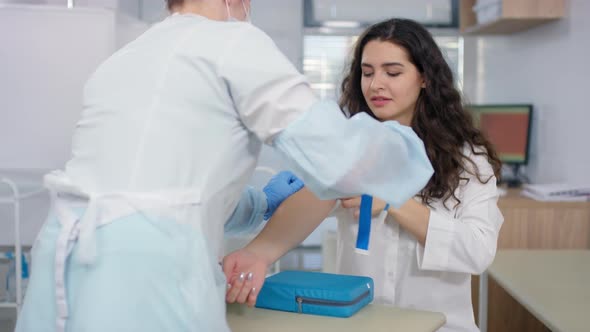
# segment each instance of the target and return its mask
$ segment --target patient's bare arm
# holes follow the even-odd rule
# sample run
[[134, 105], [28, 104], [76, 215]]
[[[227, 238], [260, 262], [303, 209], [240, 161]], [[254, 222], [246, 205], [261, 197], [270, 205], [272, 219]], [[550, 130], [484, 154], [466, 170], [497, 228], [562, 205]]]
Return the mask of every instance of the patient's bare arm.
[[329, 215], [335, 204], [335, 200], [320, 200], [310, 191], [305, 187], [298, 192], [290, 197], [282, 203], [263, 229], [259, 234], [246, 248], [263, 256], [267, 261], [270, 264], [282, 256], [289, 250], [293, 248], [300, 243]]

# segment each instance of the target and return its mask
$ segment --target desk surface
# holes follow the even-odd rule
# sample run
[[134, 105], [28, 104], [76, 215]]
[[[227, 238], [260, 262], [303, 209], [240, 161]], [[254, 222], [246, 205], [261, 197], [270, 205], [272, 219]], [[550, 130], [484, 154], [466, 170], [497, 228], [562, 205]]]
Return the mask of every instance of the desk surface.
[[488, 270], [489, 276], [494, 278], [498, 283], [502, 287], [531, 313], [551, 330], [564, 332], [589, 331], [590, 285], [590, 250], [500, 250], [496, 255], [495, 261]]
[[435, 331], [445, 323], [444, 315], [440, 313], [406, 310], [385, 306], [371, 304], [349, 318], [338, 318], [309, 315], [254, 308], [236, 305], [228, 305], [228, 322], [232, 332], [262, 332], [266, 331], [279, 332], [342, 332], [355, 331], [388, 332], [393, 330], [408, 332], [430, 332]]
[[506, 190], [505, 195], [500, 197], [498, 201], [499, 208], [511, 208], [515, 207], [522, 208], [522, 207], [531, 208], [590, 208], [590, 201], [538, 201], [521, 195], [522, 189], [509, 188], [511, 189], [503, 189]]

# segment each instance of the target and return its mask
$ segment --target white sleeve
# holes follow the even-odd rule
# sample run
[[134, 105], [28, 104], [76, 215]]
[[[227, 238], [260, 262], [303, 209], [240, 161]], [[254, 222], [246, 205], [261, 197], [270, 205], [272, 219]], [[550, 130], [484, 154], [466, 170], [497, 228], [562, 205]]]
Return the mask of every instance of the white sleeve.
[[[492, 177], [486, 184], [482, 184], [475, 176], [469, 175], [469, 181], [465, 186], [461, 201], [461, 207], [457, 218], [447, 217], [437, 211], [431, 210], [425, 246], [417, 245], [418, 266], [424, 270], [448, 271], [475, 274], [480, 274], [488, 268], [495, 256], [499, 232], [504, 219], [498, 207], [497, 202], [499, 196], [496, 185], [496, 178]], [[478, 165], [484, 180], [493, 174], [491, 167], [487, 161], [481, 161], [482, 157], [476, 156], [475, 160], [479, 159]]]
[[403, 126], [394, 121], [378, 122], [365, 113], [360, 113], [349, 119], [344, 116], [335, 102], [324, 101], [314, 104], [311, 109], [280, 133], [274, 141], [274, 146], [285, 159], [292, 171], [302, 179], [307, 187], [321, 199], [335, 199], [366, 194], [381, 198], [395, 207], [399, 207], [423, 188], [431, 177], [433, 171], [422, 142], [410, 127]]
[[244, 125], [262, 141], [270, 144], [275, 136], [297, 118], [308, 110], [313, 103], [317, 100], [305, 77], [301, 74], [297, 70], [279, 50], [271, 39], [263, 32], [255, 27], [248, 24], [243, 24], [219, 62], [219, 74], [226, 83], [236, 109]]

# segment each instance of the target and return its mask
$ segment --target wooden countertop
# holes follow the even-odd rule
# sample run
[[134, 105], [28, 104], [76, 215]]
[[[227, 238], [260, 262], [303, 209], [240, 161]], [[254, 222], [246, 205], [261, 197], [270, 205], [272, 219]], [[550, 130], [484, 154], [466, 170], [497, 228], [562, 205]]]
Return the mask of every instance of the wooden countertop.
[[445, 323], [445, 318], [443, 314], [439, 313], [408, 310], [387, 306], [370, 304], [349, 318], [339, 318], [301, 314], [256, 308], [249, 308], [244, 305], [228, 305], [227, 314], [229, 326], [233, 332], [317, 332], [350, 332], [355, 331], [388, 332], [393, 331], [416, 332], [430, 332], [435, 331]]
[[590, 331], [590, 250], [500, 250], [496, 255], [495, 261], [488, 270], [490, 276], [513, 297], [546, 326], [553, 331], [574, 332]]
[[500, 197], [498, 201], [499, 208], [506, 207], [548, 207], [571, 208], [590, 208], [590, 202], [586, 201], [539, 201], [520, 195], [522, 189], [518, 188], [512, 188], [506, 190], [506, 194]]

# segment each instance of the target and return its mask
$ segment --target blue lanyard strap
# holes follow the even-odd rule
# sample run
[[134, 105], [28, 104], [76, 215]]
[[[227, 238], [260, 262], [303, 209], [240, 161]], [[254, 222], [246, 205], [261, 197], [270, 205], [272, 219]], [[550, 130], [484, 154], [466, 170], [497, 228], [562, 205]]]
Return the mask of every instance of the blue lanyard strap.
[[356, 249], [368, 250], [369, 244], [371, 226], [372, 212], [372, 196], [368, 195], [361, 195], [361, 201], [359, 219], [359, 226], [356, 245]]

